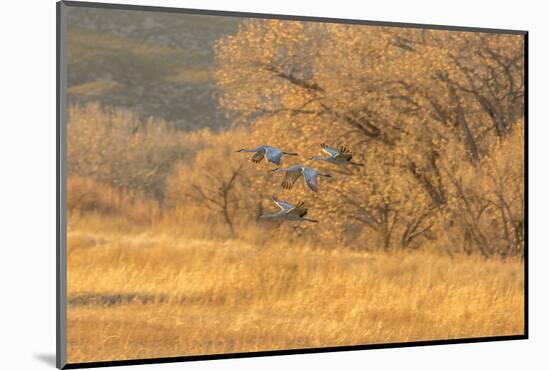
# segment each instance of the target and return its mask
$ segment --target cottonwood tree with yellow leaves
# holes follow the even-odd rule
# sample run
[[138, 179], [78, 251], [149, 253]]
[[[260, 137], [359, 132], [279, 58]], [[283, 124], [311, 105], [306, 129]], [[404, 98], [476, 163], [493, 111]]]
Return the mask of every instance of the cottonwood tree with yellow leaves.
[[[221, 93], [220, 103], [232, 116], [237, 125], [248, 127], [260, 142], [282, 142], [302, 153], [316, 153], [320, 142], [348, 145], [367, 166], [362, 170], [346, 170], [323, 188], [320, 194], [309, 199], [317, 205], [316, 210], [326, 222], [326, 233], [341, 239], [359, 240], [386, 249], [394, 247], [417, 247], [422, 240], [444, 239], [444, 235], [458, 232], [454, 249], [477, 250], [484, 254], [521, 254], [523, 246], [523, 144], [524, 50], [522, 36], [479, 33], [270, 20], [266, 21], [250, 20], [242, 24], [237, 34], [223, 38], [216, 45], [218, 86]], [[375, 238], [361, 239], [361, 235], [371, 235]], [[302, 189], [294, 194], [306, 196]]]

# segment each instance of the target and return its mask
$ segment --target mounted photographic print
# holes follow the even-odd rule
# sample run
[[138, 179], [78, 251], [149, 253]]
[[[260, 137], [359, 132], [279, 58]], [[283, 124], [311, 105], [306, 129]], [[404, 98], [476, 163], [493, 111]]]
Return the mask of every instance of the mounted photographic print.
[[378, 348], [527, 338], [526, 85], [527, 31], [498, 30], [75, 2], [58, 2], [58, 367], [79, 367]]

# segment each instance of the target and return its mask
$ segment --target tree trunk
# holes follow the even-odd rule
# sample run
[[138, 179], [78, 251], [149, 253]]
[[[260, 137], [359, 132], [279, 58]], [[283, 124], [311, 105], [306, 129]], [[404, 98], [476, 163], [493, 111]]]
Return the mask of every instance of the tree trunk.
[[450, 82], [446, 82], [453, 102], [455, 106], [455, 115], [456, 121], [462, 130], [464, 137], [465, 145], [469, 152], [473, 162], [478, 163], [479, 161], [479, 153], [478, 148], [473, 135], [465, 117], [464, 110], [460, 102], [460, 98], [456, 92], [456, 89], [452, 86]]

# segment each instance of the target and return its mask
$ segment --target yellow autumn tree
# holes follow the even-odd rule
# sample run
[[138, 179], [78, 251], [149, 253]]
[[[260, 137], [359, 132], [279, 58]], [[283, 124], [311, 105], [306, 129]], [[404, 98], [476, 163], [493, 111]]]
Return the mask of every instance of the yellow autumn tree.
[[[284, 21], [252, 21], [242, 23], [238, 34], [221, 39], [216, 46], [218, 65], [217, 76], [222, 106], [232, 113], [234, 121], [249, 128], [259, 144], [280, 145], [302, 153], [315, 153], [321, 141], [336, 146], [344, 143], [353, 148], [358, 159], [367, 162], [365, 170], [347, 171], [324, 183], [320, 195], [306, 194], [302, 187], [292, 191], [294, 196], [307, 197], [327, 224], [323, 229], [327, 236], [352, 238], [374, 233], [377, 245], [386, 249], [391, 245], [410, 246], [420, 237], [433, 238], [432, 227], [440, 226], [451, 208], [450, 200], [458, 195], [442, 165], [451, 163], [479, 174], [488, 166], [486, 158], [495, 156], [494, 147], [511, 133], [523, 113], [523, 41], [522, 36]], [[476, 246], [485, 253], [483, 242], [474, 238]], [[296, 160], [317, 166], [305, 156]]]

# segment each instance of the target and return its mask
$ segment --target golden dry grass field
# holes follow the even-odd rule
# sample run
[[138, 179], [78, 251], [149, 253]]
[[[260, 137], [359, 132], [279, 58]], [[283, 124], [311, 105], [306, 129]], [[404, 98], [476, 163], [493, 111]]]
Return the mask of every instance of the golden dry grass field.
[[283, 244], [263, 247], [236, 240], [203, 240], [186, 236], [186, 230], [151, 228], [136, 232], [98, 224], [96, 220], [93, 228], [82, 222], [71, 226], [68, 236], [68, 362], [81, 362], [302, 348], [523, 334], [524, 287], [523, 262], [512, 258], [504, 260], [461, 255], [450, 256], [433, 252], [368, 253], [339, 248], [328, 250], [305, 245], [298, 247]]

